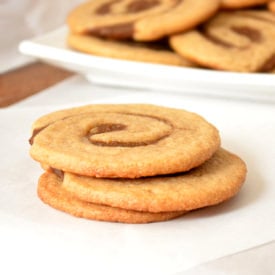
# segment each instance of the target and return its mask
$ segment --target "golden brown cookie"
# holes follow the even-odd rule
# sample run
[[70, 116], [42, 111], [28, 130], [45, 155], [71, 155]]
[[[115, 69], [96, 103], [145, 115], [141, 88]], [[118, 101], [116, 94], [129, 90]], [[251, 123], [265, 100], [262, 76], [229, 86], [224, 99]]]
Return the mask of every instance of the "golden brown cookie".
[[267, 3], [269, 1], [267, 0], [221, 0], [221, 8], [230, 9], [236, 9], [252, 7], [262, 5]]
[[182, 56], [195, 62], [203, 66], [210, 68], [230, 71], [247, 72], [271, 72], [275, 67], [275, 49], [274, 45], [275, 35], [275, 15], [270, 12], [263, 10], [245, 10], [247, 11], [221, 12], [206, 24], [199, 29], [190, 31], [182, 34], [172, 36], [170, 40], [171, 47]]
[[268, 9], [272, 12], [275, 13], [275, 0], [270, 0], [267, 4]]
[[178, 212], [154, 213], [134, 211], [111, 207], [92, 203], [81, 200], [73, 196], [62, 187], [62, 181], [56, 174], [47, 172], [40, 177], [38, 187], [38, 194], [41, 200], [45, 203], [58, 210], [63, 211], [74, 216], [89, 219], [104, 221], [128, 223], [145, 223], [169, 220], [180, 216], [186, 213], [182, 211]]
[[220, 137], [216, 128], [199, 115], [183, 110], [153, 105], [139, 104], [109, 104], [105, 105], [90, 105], [56, 112], [45, 116], [37, 120], [33, 126], [33, 135], [31, 142], [30, 154], [34, 159], [47, 166], [64, 171], [90, 176], [101, 177], [118, 177], [133, 178], [186, 171], [201, 164], [212, 156], [220, 146]]
[[215, 13], [218, 9], [220, 4], [220, 0], [213, 0], [209, 1], [201, 0], [122, 0], [118, 1], [108, 0], [94, 0], [80, 5], [70, 13], [67, 20], [69, 27], [72, 32], [81, 34], [86, 33], [98, 36], [120, 39], [131, 38], [135, 40], [148, 41], [158, 39], [167, 35], [192, 28], [203, 22]]
[[71, 193], [82, 200], [89, 201], [95, 203], [139, 211], [159, 212], [172, 211], [187, 211], [221, 203], [237, 194], [244, 182], [246, 175], [246, 165], [239, 157], [223, 149], [219, 149], [217, 153], [210, 159], [200, 166], [188, 172], [171, 175], [137, 179], [100, 179], [81, 176], [65, 172], [62, 186]]
[[89, 35], [75, 34], [70, 33], [67, 40], [69, 46], [74, 49], [85, 53], [97, 55], [106, 57], [122, 59], [129, 60], [163, 64], [193, 67], [195, 66], [195, 64], [178, 55], [178, 54], [171, 50], [167, 41], [161, 41], [149, 42], [145, 43], [132, 41], [119, 41], [101, 38]]

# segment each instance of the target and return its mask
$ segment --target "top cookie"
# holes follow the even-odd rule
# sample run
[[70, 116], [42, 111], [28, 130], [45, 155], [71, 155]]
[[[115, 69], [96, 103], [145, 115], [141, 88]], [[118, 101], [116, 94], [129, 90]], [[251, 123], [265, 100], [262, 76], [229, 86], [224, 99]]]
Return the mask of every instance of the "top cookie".
[[218, 9], [220, 4], [219, 0], [207, 1], [203, 0], [117, 0], [94, 0], [83, 4], [74, 9], [69, 15], [67, 21], [71, 31], [77, 33], [88, 33], [99, 36], [119, 39], [130, 38], [137, 40], [149, 41], [158, 39], [166, 35], [186, 30], [194, 27], [207, 19], [215, 13]]
[[133, 178], [186, 171], [199, 165], [211, 157], [220, 145], [220, 138], [217, 129], [200, 116], [196, 114], [182, 110], [151, 105], [137, 104], [92, 105], [60, 111], [45, 116], [37, 120], [33, 126], [33, 133], [32, 144], [30, 152], [32, 157], [44, 165], [64, 171], [83, 175], [99, 177], [116, 177]]

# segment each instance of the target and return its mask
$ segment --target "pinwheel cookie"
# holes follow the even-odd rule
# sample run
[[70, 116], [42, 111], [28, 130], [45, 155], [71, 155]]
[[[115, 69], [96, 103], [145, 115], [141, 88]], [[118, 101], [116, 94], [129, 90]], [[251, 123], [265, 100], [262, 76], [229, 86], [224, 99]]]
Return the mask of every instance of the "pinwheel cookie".
[[68, 213], [74, 216], [88, 219], [113, 222], [130, 223], [143, 223], [156, 222], [168, 220], [178, 217], [184, 214], [184, 211], [154, 213], [141, 211], [136, 211], [112, 207], [100, 204], [97, 204], [82, 200], [68, 192], [62, 187], [62, 179], [53, 173], [47, 172], [40, 177], [38, 187], [38, 194], [41, 200], [55, 209]]
[[84, 34], [92, 34], [98, 36], [120, 39], [131, 38], [135, 40], [149, 41], [158, 39], [170, 34], [186, 30], [196, 26], [210, 17], [218, 10], [220, 4], [220, 0], [213, 0], [209, 1], [201, 0], [122, 0], [118, 1], [106, 0], [93, 0], [78, 6], [69, 14], [67, 22], [70, 29], [73, 33]]
[[135, 179], [106, 179], [87, 177], [65, 172], [63, 178], [62, 188], [82, 200], [114, 207], [139, 211], [152, 212], [156, 213], [161, 212], [188, 211], [220, 203], [234, 196], [240, 189], [244, 181], [246, 170], [244, 162], [238, 157], [223, 149], [219, 149], [210, 159], [198, 167], [186, 172], [171, 175], [159, 176]]
[[191, 67], [195, 67], [195, 64], [172, 51], [168, 44], [167, 40], [158, 41], [143, 43], [144, 42], [126, 41], [119, 41], [107, 39], [102, 38], [90, 35], [76, 34], [71, 33], [68, 36], [67, 42], [70, 47], [81, 52], [102, 56], [121, 59], [146, 62], [180, 66]]
[[220, 137], [217, 129], [203, 118], [196, 114], [183, 110], [144, 104], [129, 104], [121, 105], [90, 105], [61, 111], [44, 116], [35, 122], [33, 128], [32, 146], [30, 152], [32, 157], [44, 165], [57, 169], [78, 174], [97, 177], [117, 177], [134, 178], [186, 171], [201, 164], [212, 156], [220, 145]]
[[46, 170], [39, 179], [38, 188], [38, 195], [43, 202], [57, 209], [78, 217], [104, 221], [130, 223], [145, 223], [169, 220], [181, 216], [187, 212], [201, 208], [218, 204], [229, 199], [238, 193], [244, 182], [246, 175], [246, 165], [239, 157], [220, 148], [220, 138], [218, 130], [203, 118], [197, 114], [183, 110], [154, 105], [140, 104], [107, 104], [103, 105], [90, 105], [53, 112], [38, 119], [33, 123], [30, 154]]
[[204, 207], [218, 204], [236, 195], [239, 191], [245, 179], [246, 171], [246, 167], [243, 161], [238, 157], [221, 148], [214, 156], [199, 167], [193, 169], [189, 172], [166, 176], [135, 179], [101, 179], [82, 176], [64, 172], [64, 175], [54, 171], [44, 173], [40, 178], [38, 186], [38, 195], [44, 202], [57, 209], [79, 217], [97, 220], [111, 221], [129, 223], [144, 223], [168, 220], [181, 216], [189, 211]]
[[222, 70], [245, 72], [272, 72], [275, 67], [275, 49], [274, 45], [275, 35], [275, 14], [264, 10], [244, 10], [246, 11], [226, 12], [221, 12], [211, 20], [198, 29], [172, 36], [170, 40], [171, 47], [182, 56], [191, 60], [205, 67]]

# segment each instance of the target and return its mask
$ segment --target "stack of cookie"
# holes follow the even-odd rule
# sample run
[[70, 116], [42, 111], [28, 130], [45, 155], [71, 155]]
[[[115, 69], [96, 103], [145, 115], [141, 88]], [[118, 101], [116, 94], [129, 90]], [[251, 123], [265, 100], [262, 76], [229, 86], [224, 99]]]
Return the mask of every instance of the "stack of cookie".
[[79, 217], [97, 220], [128, 223], [144, 223], [168, 220], [180, 216], [189, 211], [221, 203], [237, 194], [245, 180], [246, 172], [245, 163], [237, 156], [221, 148], [219, 132], [214, 126], [197, 114], [183, 110], [159, 106], [142, 104], [112, 104], [108, 105], [90, 105], [59, 111], [45, 115], [34, 122], [32, 130], [31, 146], [30, 153], [33, 159], [40, 162], [45, 171], [40, 178], [38, 186], [38, 196], [46, 203], [55, 208]]
[[190, 67], [200, 67], [219, 70], [242, 72], [275, 72], [275, 0], [213, 0], [209, 1], [201, 0], [122, 0], [118, 1], [108, 0], [92, 0], [76, 7], [69, 15], [67, 22], [70, 32], [68, 36], [68, 45], [74, 49], [87, 53], [115, 58]]

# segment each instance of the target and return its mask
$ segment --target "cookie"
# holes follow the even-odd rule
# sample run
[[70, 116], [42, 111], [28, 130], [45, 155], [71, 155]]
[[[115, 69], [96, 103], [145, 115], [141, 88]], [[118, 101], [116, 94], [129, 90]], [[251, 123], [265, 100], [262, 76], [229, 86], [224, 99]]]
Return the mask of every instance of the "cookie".
[[186, 171], [201, 164], [213, 155], [220, 145], [220, 138], [218, 130], [211, 124], [199, 115], [184, 110], [146, 104], [107, 104], [105, 105], [90, 105], [56, 112], [45, 116], [37, 120], [33, 126], [33, 135], [30, 141], [32, 145], [30, 151], [31, 156], [39, 162], [53, 168], [82, 175], [98, 177], [113, 177], [134, 178]]
[[111, 207], [106, 206], [92, 203], [81, 200], [73, 196], [68, 192], [62, 188], [62, 182], [60, 178], [53, 173], [46, 172], [40, 177], [38, 187], [38, 195], [43, 202], [58, 210], [65, 212], [74, 216], [88, 219], [104, 221], [127, 223], [145, 223], [163, 221], [169, 220], [181, 216], [186, 212], [181, 211], [177, 212], [155, 213], [144, 212], [134, 211]]
[[245, 72], [270, 72], [275, 69], [275, 49], [274, 45], [275, 33], [275, 15], [270, 12], [263, 10], [245, 10], [247, 11], [221, 12], [206, 24], [199, 29], [190, 31], [182, 34], [175, 35], [170, 38], [170, 44], [172, 48], [182, 56], [208, 68], [230, 71]]
[[219, 149], [213, 157], [200, 166], [187, 172], [166, 176], [157, 176], [148, 178], [134, 179], [100, 179], [81, 176], [65, 172], [62, 187], [75, 196], [83, 200], [115, 207], [140, 211], [156, 212], [177, 211], [188, 211], [212, 205], [218, 204], [236, 195], [239, 191], [244, 182], [246, 174], [246, 165], [239, 157], [223, 149]]
[[274, 0], [270, 0], [267, 4], [268, 9], [272, 12], [275, 13], [275, 1]]
[[267, 3], [269, 1], [267, 0], [221, 0], [221, 8], [228, 9], [236, 9], [252, 7], [262, 5]]
[[148, 42], [146, 43], [140, 42], [136, 42], [131, 40], [127, 41], [118, 41], [107, 39], [97, 37], [89, 35], [74, 34], [70, 33], [67, 40], [69, 46], [74, 49], [85, 53], [102, 56], [121, 59], [146, 62], [190, 67], [194, 67], [196, 65], [180, 56], [176, 53], [171, 50], [167, 41]]
[[203, 0], [122, 0], [118, 1], [108, 0], [93, 0], [78, 6], [68, 15], [67, 22], [70, 29], [73, 33], [84, 34], [90, 34], [98, 36], [118, 39], [133, 38], [134, 40], [149, 41], [158, 39], [170, 34], [190, 29], [205, 21], [217, 11], [220, 5], [220, 0], [205, 1]]

